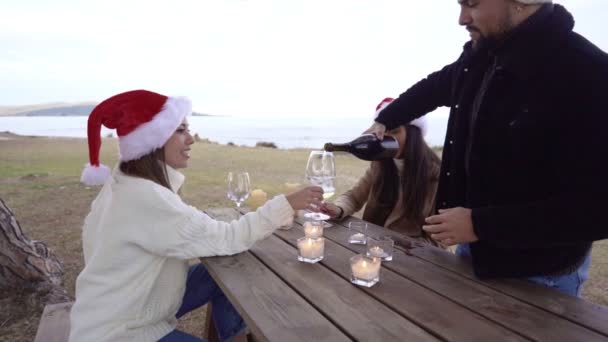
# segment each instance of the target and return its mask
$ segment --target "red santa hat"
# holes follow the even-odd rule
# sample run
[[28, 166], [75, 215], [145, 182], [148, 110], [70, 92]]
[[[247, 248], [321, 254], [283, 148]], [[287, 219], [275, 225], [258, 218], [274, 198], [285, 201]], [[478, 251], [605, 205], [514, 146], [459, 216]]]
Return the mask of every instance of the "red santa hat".
[[191, 101], [184, 97], [170, 97], [145, 90], [133, 90], [116, 95], [105, 100], [94, 108], [88, 119], [88, 130], [89, 162], [85, 167], [81, 176], [81, 182], [87, 185], [102, 185], [110, 174], [110, 170], [107, 166], [100, 164], [99, 155], [101, 144], [101, 126], [116, 130], [119, 142], [120, 161], [135, 160], [163, 146], [183, 121], [185, 117], [191, 113]]
[[[426, 135], [428, 129], [427, 126], [427, 122], [426, 117], [422, 116], [416, 119], [415, 119], [407, 124], [415, 126], [419, 128], [424, 138]], [[376, 106], [376, 110], [375, 114], [374, 119], [378, 117], [379, 113], [393, 101], [394, 101], [394, 98], [393, 98], [388, 97], [384, 99]]]

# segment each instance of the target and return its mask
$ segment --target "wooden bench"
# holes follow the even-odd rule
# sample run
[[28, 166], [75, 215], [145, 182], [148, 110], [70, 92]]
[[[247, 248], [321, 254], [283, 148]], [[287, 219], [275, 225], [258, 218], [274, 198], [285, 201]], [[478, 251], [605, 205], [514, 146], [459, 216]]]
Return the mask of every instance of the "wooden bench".
[[35, 342], [67, 342], [69, 338], [70, 324], [70, 312], [73, 302], [65, 302], [67, 303], [52, 304], [46, 305], [42, 314], [35, 339]]
[[[52, 304], [46, 305], [42, 314], [35, 339], [35, 342], [67, 342], [69, 338], [70, 326], [70, 312], [73, 302], [65, 302], [67, 303]], [[211, 304], [209, 304], [206, 311], [205, 334], [205, 339], [210, 342], [216, 342], [220, 340], [212, 320], [211, 309]]]

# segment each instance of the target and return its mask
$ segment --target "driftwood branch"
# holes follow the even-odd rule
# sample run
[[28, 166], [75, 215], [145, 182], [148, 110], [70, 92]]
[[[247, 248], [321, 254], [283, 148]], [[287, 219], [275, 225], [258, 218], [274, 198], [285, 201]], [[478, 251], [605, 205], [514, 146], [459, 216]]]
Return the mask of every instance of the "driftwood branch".
[[5, 293], [13, 292], [22, 294], [26, 294], [30, 297], [29, 301], [42, 304], [58, 303], [71, 300], [62, 286], [63, 265], [59, 259], [55, 256], [43, 242], [31, 240], [25, 236], [18, 222], [13, 213], [0, 198], [0, 290]]

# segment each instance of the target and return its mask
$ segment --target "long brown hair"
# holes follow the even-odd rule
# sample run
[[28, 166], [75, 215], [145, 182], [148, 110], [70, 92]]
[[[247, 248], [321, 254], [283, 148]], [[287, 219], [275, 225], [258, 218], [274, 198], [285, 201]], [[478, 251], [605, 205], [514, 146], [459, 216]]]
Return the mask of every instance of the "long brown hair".
[[164, 156], [164, 148], [159, 148], [137, 159], [123, 162], [121, 162], [119, 166], [121, 171], [126, 174], [132, 176], [147, 179], [167, 188], [171, 189], [170, 183], [168, 179], [167, 171]]
[[398, 201], [399, 189], [401, 189], [404, 216], [413, 222], [424, 224], [424, 210], [428, 195], [433, 188], [431, 182], [438, 179], [438, 167], [440, 160], [433, 150], [427, 145], [418, 127], [411, 125], [406, 125], [406, 138], [403, 155], [405, 164], [400, 178], [397, 169], [392, 159], [377, 161], [372, 162], [373, 177], [370, 198], [376, 205], [378, 209], [366, 213], [363, 219], [379, 225], [383, 225]]

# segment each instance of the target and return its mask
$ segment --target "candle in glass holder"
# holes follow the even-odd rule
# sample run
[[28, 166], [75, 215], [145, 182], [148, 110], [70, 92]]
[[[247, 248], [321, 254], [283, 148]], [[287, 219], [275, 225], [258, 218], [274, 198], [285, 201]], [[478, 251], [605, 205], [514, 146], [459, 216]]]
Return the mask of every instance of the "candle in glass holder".
[[379, 281], [379, 274], [381, 262], [381, 258], [370, 258], [366, 256], [362, 255], [356, 255], [350, 258], [351, 272], [351, 282], [355, 284], [367, 287], [371, 287]]
[[367, 240], [367, 256], [380, 258], [384, 261], [391, 261], [393, 258], [393, 253], [394, 241], [388, 236], [383, 236], [378, 238], [368, 237]]
[[298, 252], [298, 260], [304, 262], [311, 263], [315, 263], [323, 259], [324, 253], [324, 238], [314, 238], [302, 237], [297, 240]]
[[351, 244], [359, 244], [366, 245], [367, 223], [360, 221], [354, 221], [349, 223], [349, 238], [348, 242]]
[[252, 191], [250, 195], [249, 204], [252, 210], [255, 210], [264, 204], [267, 200], [267, 193], [265, 192], [261, 189], [256, 189]]
[[306, 221], [304, 225], [304, 232], [306, 237], [311, 238], [317, 238], [322, 237], [323, 233], [323, 227], [321, 222], [319, 221]]

